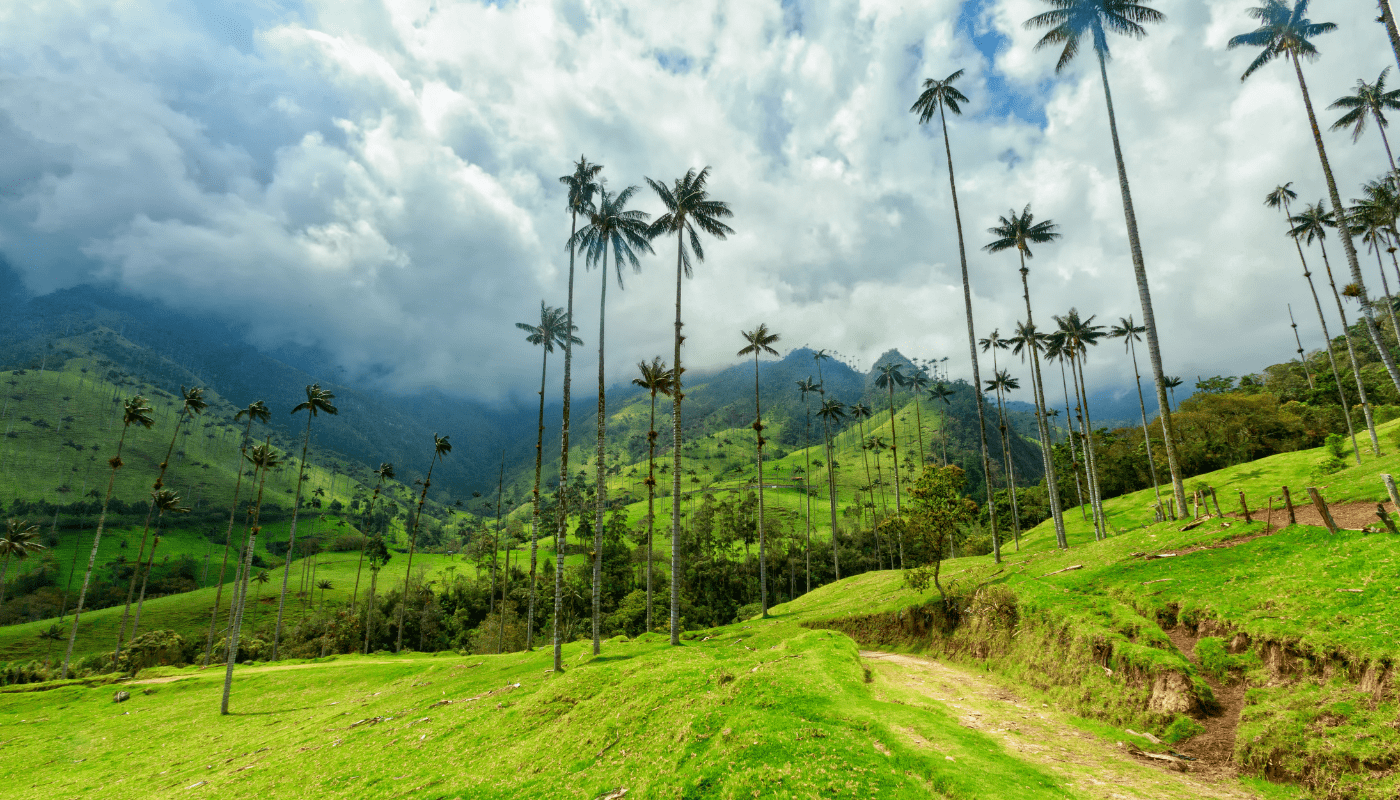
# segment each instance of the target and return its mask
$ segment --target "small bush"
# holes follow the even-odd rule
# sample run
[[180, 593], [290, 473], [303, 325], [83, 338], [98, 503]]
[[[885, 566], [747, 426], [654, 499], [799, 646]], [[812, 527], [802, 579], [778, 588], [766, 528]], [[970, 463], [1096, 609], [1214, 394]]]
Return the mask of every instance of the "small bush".
[[1161, 738], [1166, 744], [1176, 744], [1204, 732], [1204, 727], [1188, 716], [1178, 716], [1164, 732]]

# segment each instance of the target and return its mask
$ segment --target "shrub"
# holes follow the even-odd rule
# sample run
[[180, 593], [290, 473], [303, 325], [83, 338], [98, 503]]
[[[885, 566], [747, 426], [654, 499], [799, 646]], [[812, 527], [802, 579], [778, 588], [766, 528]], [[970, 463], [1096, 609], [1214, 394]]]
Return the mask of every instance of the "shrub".
[[1164, 732], [1161, 739], [1168, 744], [1176, 744], [1191, 737], [1204, 732], [1204, 727], [1193, 719], [1183, 715], [1176, 718]]

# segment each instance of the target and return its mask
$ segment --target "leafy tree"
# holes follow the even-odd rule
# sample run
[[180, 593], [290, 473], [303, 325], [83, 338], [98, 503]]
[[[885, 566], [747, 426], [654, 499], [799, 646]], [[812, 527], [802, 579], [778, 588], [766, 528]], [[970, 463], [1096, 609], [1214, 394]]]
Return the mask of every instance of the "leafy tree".
[[[965, 243], [956, 191], [956, 184], [945, 110], [961, 115], [961, 104], [971, 102], [953, 85], [965, 72], [960, 69], [941, 80], [925, 79], [924, 91], [910, 110], [919, 113], [919, 124], [926, 124], [937, 112], [943, 134], [958, 245], [969, 352], [972, 374], [973, 395], [978, 419], [978, 428], [983, 474], [988, 477], [988, 493], [990, 497], [991, 456], [987, 441], [985, 404], [980, 388], [982, 384], [977, 353], [977, 343]], [[989, 525], [993, 543], [998, 541], [996, 512], [993, 505], [989, 503]]]
[[[1104, 92], [1131, 254], [1147, 340], [1149, 355], [1163, 420], [1168, 432], [1163, 443], [1173, 484], [1173, 494], [1179, 507], [1185, 507], [1185, 492], [1175, 450], [1170, 410], [1166, 402], [1165, 374], [1162, 366], [1158, 334], [1128, 178], [1120, 144], [1106, 66], [1110, 56], [1107, 34], [1114, 33], [1140, 39], [1147, 35], [1142, 23], [1156, 23], [1165, 20], [1164, 14], [1137, 0], [1045, 0], [1055, 8], [1026, 20], [1025, 27], [1029, 29], [1049, 29], [1037, 44], [1036, 49], [1064, 45], [1055, 69], [1057, 73], [1063, 70], [1079, 52], [1081, 38], [1090, 36], [1097, 59]], [[1051, 492], [1052, 501], [1057, 493]]]
[[1337, 99], [1328, 109], [1349, 109], [1331, 126], [1331, 130], [1351, 129], [1353, 142], [1357, 142], [1364, 132], [1368, 118], [1375, 119], [1393, 174], [1397, 171], [1396, 163], [1385, 133], [1388, 123], [1384, 110], [1400, 111], [1400, 89], [1387, 92], [1385, 88], [1385, 79], [1391, 68], [1385, 67], [1373, 84], [1358, 80], [1353, 94]]
[[255, 420], [266, 424], [270, 418], [270, 412], [261, 399], [250, 404], [247, 408], [239, 410], [234, 416], [235, 422], [246, 417], [247, 421], [241, 443], [239, 465], [226, 533], [223, 559], [220, 569], [215, 601], [212, 609], [210, 626], [207, 638], [203, 666], [208, 668], [214, 645], [214, 638], [224, 582], [224, 577], [232, 542], [232, 534], [237, 508], [252, 425]]
[[[571, 220], [571, 233], [566, 245], [569, 252], [569, 269], [564, 330], [573, 331], [578, 327], [573, 324], [573, 296], [577, 226], [579, 214], [587, 216], [593, 209], [593, 197], [599, 188], [598, 177], [603, 165], [588, 162], [582, 154], [575, 164], [573, 173], [560, 177], [559, 181], [567, 187], [567, 206]], [[571, 396], [572, 340], [566, 339], [564, 343], [564, 369], [562, 391], [562, 414], [560, 476], [558, 484], [558, 524], [555, 541], [557, 551], [566, 538], [568, 515], [566, 496], [568, 484]], [[563, 673], [562, 648], [559, 626], [563, 600], [562, 569], [555, 569], [554, 612], [552, 630], [555, 673]]]
[[0, 606], [3, 606], [5, 590], [4, 578], [11, 560], [23, 561], [38, 550], [46, 549], [38, 540], [41, 534], [40, 528], [23, 520], [12, 518], [6, 521], [3, 536], [0, 536]]
[[116, 472], [123, 464], [121, 453], [127, 432], [133, 424], [149, 429], [154, 423], [151, 408], [144, 397], [137, 395], [123, 402], [123, 425], [115, 456], [107, 462], [112, 470], [109, 480], [109, 484], [103, 503], [94, 537], [93, 545], [74, 616], [60, 678], [66, 679], [73, 649], [79, 620], [84, 604], [98, 552], [107, 512], [113, 491]]
[[331, 402], [336, 395], [316, 384], [305, 386], [306, 401], [295, 406], [290, 413], [294, 414], [303, 410], [308, 411], [307, 423], [304, 436], [304, 442], [294, 497], [293, 510], [289, 533], [281, 592], [279, 598], [277, 619], [273, 635], [272, 661], [278, 660], [280, 637], [292, 557], [294, 551], [301, 494], [304, 481], [312, 420], [321, 412], [331, 415], [338, 415], [338, 409]]
[[399, 607], [397, 623], [397, 633], [395, 652], [400, 652], [402, 648], [404, 617], [405, 608], [408, 603], [409, 586], [411, 578], [412, 561], [415, 553], [419, 527], [427, 494], [431, 484], [431, 476], [436, 464], [444, 458], [452, 449], [448, 436], [439, 436], [434, 432], [434, 453], [430, 461], [430, 468], [422, 483], [422, 489], [415, 513], [412, 528], [405, 579], [403, 600]]
[[132, 636], [133, 640], [138, 634], [142, 608], [149, 578], [154, 562], [155, 552], [161, 540], [161, 524], [165, 513], [182, 514], [189, 513], [191, 508], [179, 506], [180, 498], [173, 490], [164, 489], [155, 494], [154, 500], [157, 510], [157, 516], [151, 550], [142, 577], [141, 586], [132, 628]]
[[540, 396], [537, 426], [537, 438], [534, 481], [532, 495], [531, 555], [529, 609], [526, 633], [526, 650], [533, 650], [534, 616], [537, 594], [537, 559], [538, 533], [540, 522], [540, 487], [541, 479], [544, 424], [543, 420], [548, 356], [556, 345], [569, 348], [573, 344], [582, 344], [582, 340], [572, 334], [576, 327], [571, 330], [566, 329], [565, 310], [547, 306], [542, 300], [539, 325], [516, 323], [516, 327], [527, 332], [527, 340], [530, 344], [543, 347]]
[[[607, 504], [605, 456], [606, 430], [605, 374], [604, 370], [607, 273], [608, 254], [611, 248], [619, 290], [623, 288], [623, 262], [628, 262], [636, 273], [640, 268], [637, 251], [653, 252], [650, 242], [653, 232], [647, 224], [650, 214], [625, 207], [639, 187], [631, 186], [612, 196], [605, 187], [599, 189], [599, 204], [589, 215], [589, 224], [575, 234], [575, 244], [585, 252], [587, 266], [601, 264], [601, 282], [598, 350], [598, 405], [597, 426], [598, 434], [595, 464], [596, 479], [595, 536], [601, 537]], [[601, 646], [600, 627], [601, 621], [600, 588], [602, 577], [602, 540], [597, 537], [594, 548], [593, 583], [593, 654], [599, 654]]]
[[[143, 559], [153, 516], [156, 509], [156, 499], [163, 487], [163, 478], [167, 471], [181, 427], [188, 417], [202, 413], [208, 404], [203, 398], [203, 388], [187, 388], [181, 385], [182, 405], [166, 455], [161, 463], [157, 477], [152, 486], [151, 502], [148, 509], [140, 546], [136, 560], [138, 567]], [[115, 650], [113, 656], [113, 666], [117, 663], [124, 640], [131, 603], [134, 598], [136, 579], [140, 572], [139, 568], [132, 573]]]
[[679, 645], [680, 621], [679, 558], [681, 482], [681, 444], [682, 376], [684, 371], [681, 360], [682, 329], [681, 300], [682, 276], [692, 275], [691, 252], [697, 261], [703, 261], [704, 254], [698, 233], [703, 232], [722, 240], [734, 231], [721, 220], [733, 215], [727, 203], [709, 199], [707, 186], [709, 171], [708, 166], [697, 172], [693, 168], [669, 187], [648, 177], [648, 183], [668, 209], [652, 225], [652, 237], [674, 233], [677, 237], [676, 319], [674, 336], [673, 381], [673, 444], [671, 620], [671, 645]]
[[941, 561], [950, 554], [954, 537], [959, 529], [973, 522], [977, 516], [977, 505], [961, 493], [965, 483], [965, 472], [957, 466], [947, 466], [925, 471], [911, 491], [911, 511], [909, 517], [909, 528], [914, 559], [918, 567], [909, 577], [909, 582], [921, 590], [927, 586], [926, 581], [931, 580], [938, 590], [942, 599], [947, 597], [939, 579]]
[[[673, 389], [672, 373], [658, 355], [649, 364], [644, 361], [638, 363], [640, 377], [633, 379], [633, 384], [641, 387], [649, 392], [651, 405], [648, 438], [648, 475], [645, 481], [648, 493], [646, 546], [647, 550], [646, 626], [648, 632], [653, 630], [652, 612], [653, 608], [654, 504], [656, 482], [655, 477], [655, 452], [658, 435], [655, 424], [656, 400], [658, 393], [670, 397]], [[561, 556], [556, 552], [556, 562], [562, 564]]]
[[756, 417], [752, 426], [756, 435], [758, 494], [757, 521], [758, 525], [760, 577], [760, 601], [762, 618], [768, 618], [767, 570], [766, 553], [767, 549], [764, 526], [763, 448], [765, 441], [763, 434], [760, 400], [758, 363], [760, 354], [778, 355], [778, 351], [770, 346], [779, 340], [779, 334], [769, 332], [765, 323], [761, 323], [755, 330], [740, 332], [747, 344], [736, 354], [741, 357], [752, 353], [754, 357], [755, 373], [755, 403]]
[[[1289, 204], [1298, 197], [1291, 187], [1291, 181], [1275, 188], [1265, 197], [1265, 204], [1272, 208], [1282, 209], [1288, 227], [1289, 237], [1294, 243], [1302, 264], [1304, 277], [1308, 284], [1318, 315], [1325, 342], [1325, 348], [1342, 409], [1349, 408], [1346, 398], [1344, 387], [1337, 364], [1333, 343], [1318, 295], [1301, 246], [1300, 236], [1293, 234], [1292, 217]], [[1358, 465], [1360, 462], [1360, 452], [1350, 414], [1343, 414]]]
[[[1291, 6], [1282, 0], [1265, 0], [1264, 5], [1251, 8], [1245, 13], [1261, 22], [1256, 30], [1232, 37], [1227, 44], [1230, 49], [1243, 46], [1258, 47], [1262, 50], [1241, 76], [1241, 81], [1245, 80], [1258, 69], [1281, 56], [1292, 63], [1298, 80], [1313, 137], [1328, 189], [1333, 212], [1338, 219], [1345, 219], [1345, 212], [1327, 156], [1301, 66], [1302, 59], [1315, 60], [1320, 54], [1311, 39], [1338, 28], [1334, 23], [1314, 23], [1306, 17], [1310, 0], [1297, 0]], [[1396, 389], [1400, 392], [1400, 373], [1393, 357], [1384, 344], [1369, 302], [1357, 254], [1349, 230], [1343, 226], [1339, 231], [1355, 290], [1361, 303], [1368, 332]], [[1379, 454], [1379, 443], [1372, 444]]]

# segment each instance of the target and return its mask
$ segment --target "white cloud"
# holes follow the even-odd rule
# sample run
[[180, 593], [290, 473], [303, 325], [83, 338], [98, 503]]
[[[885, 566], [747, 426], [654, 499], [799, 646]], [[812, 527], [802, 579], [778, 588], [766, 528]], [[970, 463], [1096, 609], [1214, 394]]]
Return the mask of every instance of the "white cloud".
[[[980, 252], [998, 215], [1025, 205], [1060, 224], [1065, 239], [1037, 250], [1030, 278], [1041, 327], [1072, 304], [1105, 320], [1139, 317], [1097, 65], [1088, 50], [1061, 75], [1020, 22], [1047, 7], [1036, 0], [989, 1], [980, 22], [1009, 40], [991, 64], [957, 26], [960, 2], [703, 2], [681, 5], [573, 0], [508, 3], [314, 2], [303, 8], [171, 1], [140, 4], [47, 3], [0, 10], [0, 252], [40, 291], [107, 276], [130, 290], [248, 323], [258, 342], [292, 341], [328, 348], [350, 372], [406, 389], [430, 386], [489, 397], [531, 391], [534, 357], [512, 323], [530, 319], [540, 299], [563, 305], [568, 222], [558, 178], [581, 152], [603, 163], [612, 188], [712, 165], [712, 195], [733, 204], [735, 237], [713, 244], [684, 292], [692, 366], [729, 364], [741, 330], [764, 320], [789, 343], [832, 348], [868, 363], [891, 346], [917, 357], [949, 357], [955, 375], [968, 373], [956, 244], [940, 132], [907, 113], [923, 79], [966, 67], [967, 114], [950, 122], [979, 332], [1012, 328], [1022, 309], [1014, 255]], [[1292, 354], [1283, 303], [1310, 307], [1276, 215], [1259, 202], [1273, 185], [1290, 179], [1305, 197], [1324, 193], [1292, 73], [1281, 63], [1240, 84], [1250, 53], [1225, 51], [1229, 36], [1252, 28], [1244, 0], [1164, 4], [1169, 19], [1142, 41], [1115, 39], [1109, 73], [1169, 372], [1187, 376], [1249, 371]], [[661, 242], [623, 292], [609, 292], [609, 375], [624, 380], [636, 361], [669, 351], [674, 249]], [[1306, 70], [1318, 110], [1393, 60], [1368, 4], [1316, 2], [1312, 14], [1342, 27], [1317, 41], [1325, 56]], [[1373, 132], [1354, 147], [1344, 134], [1326, 137], [1343, 194], [1380, 171], [1383, 157]], [[1045, 128], [985, 112], [990, 73], [1044, 103]], [[585, 346], [578, 374], [592, 375], [598, 276], [580, 269], [575, 308]], [[1091, 379], [1100, 386], [1132, 380], [1116, 344], [1091, 359]], [[656, 199], [641, 192], [636, 207], [657, 213]]]

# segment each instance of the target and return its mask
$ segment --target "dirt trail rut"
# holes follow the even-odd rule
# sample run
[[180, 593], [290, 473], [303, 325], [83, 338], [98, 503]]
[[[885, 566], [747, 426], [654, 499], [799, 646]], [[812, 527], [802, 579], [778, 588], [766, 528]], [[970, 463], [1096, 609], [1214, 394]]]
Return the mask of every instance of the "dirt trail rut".
[[[1213, 767], [1185, 774], [1170, 771], [1154, 762], [1130, 754], [1128, 749], [1070, 725], [1068, 715], [1020, 698], [1013, 686], [985, 673], [916, 656], [873, 651], [860, 652], [881, 679], [902, 688], [913, 690], [945, 706], [959, 718], [960, 723], [987, 734], [1022, 759], [1059, 776], [1074, 796], [1107, 800], [1178, 798], [1182, 800], [1201, 798], [1224, 800], [1253, 800], [1259, 797], [1234, 780], [1233, 773]], [[911, 742], [919, 747], [924, 743], [910, 733]]]

